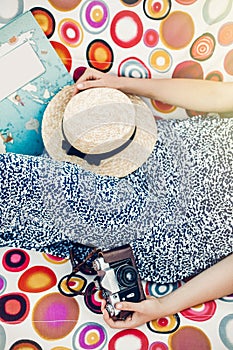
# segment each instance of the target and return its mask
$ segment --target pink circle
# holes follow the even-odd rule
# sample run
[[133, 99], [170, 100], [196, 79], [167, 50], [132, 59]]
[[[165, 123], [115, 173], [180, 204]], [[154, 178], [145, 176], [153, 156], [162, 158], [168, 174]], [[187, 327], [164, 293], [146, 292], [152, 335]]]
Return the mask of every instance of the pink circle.
[[191, 42], [194, 35], [194, 23], [192, 17], [188, 13], [180, 11], [175, 11], [170, 13], [168, 17], [164, 19], [161, 23], [160, 30], [160, 37], [166, 47], [177, 50], [185, 48]]
[[181, 311], [181, 314], [186, 318], [195, 321], [200, 322], [210, 320], [208, 319], [212, 318], [216, 311], [216, 302], [214, 301], [209, 301], [199, 306], [192, 308], [187, 309], [183, 311]]
[[212, 347], [210, 343], [209, 339], [205, 333], [200, 329], [196, 327], [190, 326], [183, 326], [170, 336], [168, 340], [169, 342], [169, 347], [173, 350], [188, 350], [186, 349], [193, 350], [211, 350]]
[[157, 45], [159, 40], [159, 35], [157, 31], [153, 29], [149, 29], [144, 33], [143, 40], [144, 42], [147, 47], [153, 47]]
[[155, 341], [157, 342], [154, 342], [150, 345], [149, 350], [168, 350], [168, 346], [164, 343], [159, 341]]
[[[140, 41], [142, 37], [143, 33], [143, 26], [140, 17], [134, 12], [126, 10], [123, 11], [119, 12], [118, 12], [113, 19], [111, 25], [110, 30], [111, 36], [114, 42], [121, 47], [125, 48], [129, 48], [134, 46], [138, 44]], [[124, 37], [124, 33], [125, 33], [127, 26], [128, 28], [128, 35], [132, 34], [130, 38], [128, 39]], [[130, 30], [133, 29], [134, 26], [134, 33], [130, 33]], [[121, 33], [118, 33], [120, 29]]]
[[20, 261], [21, 257], [19, 254], [13, 254], [11, 257], [11, 262], [14, 263], [18, 263]]

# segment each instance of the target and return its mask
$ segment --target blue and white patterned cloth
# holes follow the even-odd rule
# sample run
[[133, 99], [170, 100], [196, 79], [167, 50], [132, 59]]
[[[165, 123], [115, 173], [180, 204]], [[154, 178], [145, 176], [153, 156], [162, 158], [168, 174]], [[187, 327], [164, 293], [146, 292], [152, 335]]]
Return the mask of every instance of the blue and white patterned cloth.
[[[37, 157], [7, 153], [0, 155], [0, 181], [1, 187], [0, 210], [0, 246], [7, 246], [34, 249], [61, 256], [67, 256], [69, 246], [76, 242], [90, 246], [96, 246], [106, 249], [128, 243], [132, 246], [141, 278], [161, 283], [173, 282], [193, 276], [233, 252], [233, 205], [232, 201], [233, 139], [233, 120], [212, 116], [204, 118], [196, 117], [187, 120], [157, 121], [158, 129], [158, 140], [150, 157], [138, 170], [122, 179], [97, 175], [82, 169], [76, 165], [52, 160], [48, 157]], [[86, 254], [88, 249], [78, 245], [80, 257]]]

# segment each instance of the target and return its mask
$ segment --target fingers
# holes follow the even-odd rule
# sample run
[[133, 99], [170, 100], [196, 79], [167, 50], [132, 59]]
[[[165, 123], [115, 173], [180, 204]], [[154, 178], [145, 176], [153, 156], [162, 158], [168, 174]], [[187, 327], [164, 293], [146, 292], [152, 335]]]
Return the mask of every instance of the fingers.
[[108, 324], [108, 326], [114, 329], [122, 329], [133, 328], [135, 327], [135, 323], [130, 315], [126, 320], [120, 320], [114, 321], [109, 315], [106, 309], [104, 309], [103, 312], [103, 317], [104, 321]]
[[141, 302], [137, 303], [125, 302], [120, 302], [115, 305], [116, 309], [120, 310], [124, 310], [131, 311], [136, 312], [134, 311], [140, 312], [142, 311]]
[[95, 79], [97, 80], [80, 80], [76, 83], [76, 87], [80, 92], [80, 90], [84, 90], [96, 87], [100, 87], [104, 85], [103, 84], [100, 79]]
[[101, 309], [103, 316], [104, 321], [108, 324], [108, 326], [115, 329], [124, 328], [131, 328], [135, 327], [134, 323], [131, 316], [130, 316], [125, 320], [123, 321], [119, 320], [115, 321], [111, 318], [109, 314], [105, 308], [106, 304], [106, 302], [103, 298], [103, 300], [101, 300]]
[[80, 91], [96, 87], [100, 87], [104, 85], [101, 79], [106, 74], [91, 68], [80, 67], [76, 69], [76, 76], [73, 93], [72, 96], [76, 95]]

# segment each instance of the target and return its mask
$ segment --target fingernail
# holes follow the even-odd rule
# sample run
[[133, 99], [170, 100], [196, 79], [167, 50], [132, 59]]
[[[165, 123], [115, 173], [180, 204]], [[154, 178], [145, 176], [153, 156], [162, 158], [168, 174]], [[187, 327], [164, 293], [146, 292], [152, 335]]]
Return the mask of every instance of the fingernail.
[[119, 302], [116, 306], [117, 309], [121, 309], [123, 305], [120, 303]]
[[83, 88], [83, 84], [79, 83], [78, 85], [77, 83], [77, 87], [78, 89], [82, 89]]

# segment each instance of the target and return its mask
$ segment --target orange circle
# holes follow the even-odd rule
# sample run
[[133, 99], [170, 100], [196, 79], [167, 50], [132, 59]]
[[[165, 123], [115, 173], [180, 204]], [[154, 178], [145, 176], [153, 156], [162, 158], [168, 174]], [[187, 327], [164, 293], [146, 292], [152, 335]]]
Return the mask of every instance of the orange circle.
[[5, 304], [5, 310], [8, 314], [13, 315], [17, 314], [19, 313], [21, 309], [21, 305], [19, 301], [14, 299], [10, 300], [8, 300]]
[[80, 4], [82, 0], [71, 0], [67, 1], [61, 0], [48, 0], [49, 3], [56, 9], [60, 11], [70, 11], [74, 9]]
[[223, 81], [223, 75], [220, 71], [216, 70], [210, 72], [206, 75], [205, 79], [207, 80], [216, 81]]
[[230, 51], [229, 51], [225, 57], [224, 62], [224, 68], [226, 72], [230, 75], [233, 75], [233, 49]]
[[77, 323], [79, 318], [79, 305], [77, 301], [73, 298], [68, 298], [64, 296], [59, 293], [53, 292], [55, 293], [46, 294], [37, 301], [33, 309], [32, 316], [32, 321], [33, 327], [36, 332], [41, 338], [49, 340], [54, 340], [63, 338], [69, 334], [73, 330]]
[[194, 35], [194, 23], [192, 17], [188, 13], [180, 11], [174, 11], [168, 15], [168, 17], [163, 20], [160, 27], [160, 36], [162, 41], [164, 45], [171, 49], [177, 50], [185, 48], [191, 42]]
[[106, 72], [111, 69], [111, 67], [113, 63], [113, 53], [111, 48], [105, 41], [101, 40], [96, 40], [89, 44], [89, 45], [87, 49], [87, 59], [91, 67]]
[[226, 23], [219, 29], [218, 36], [218, 41], [220, 45], [225, 46], [231, 45], [233, 42], [233, 22], [228, 22], [230, 23]]
[[198, 0], [176, 0], [176, 2], [180, 3], [178, 4], [186, 5], [190, 5], [197, 1]]
[[180, 62], [175, 68], [173, 73], [172, 78], [186, 78], [203, 79], [203, 70], [201, 65], [197, 62], [189, 60], [189, 61]]
[[151, 100], [152, 106], [158, 111], [166, 114], [171, 113], [176, 109], [176, 106], [164, 103], [160, 101], [155, 100]]
[[215, 39], [213, 35], [209, 33], [205, 33], [196, 39], [192, 45], [190, 51], [191, 56], [195, 59], [199, 61], [203, 61], [209, 59], [212, 55], [214, 51], [215, 47]]

